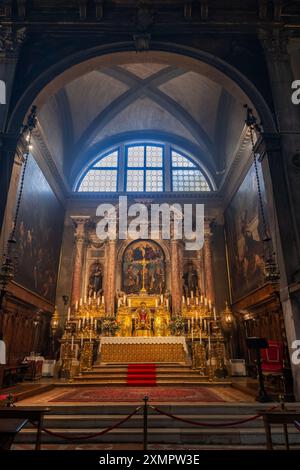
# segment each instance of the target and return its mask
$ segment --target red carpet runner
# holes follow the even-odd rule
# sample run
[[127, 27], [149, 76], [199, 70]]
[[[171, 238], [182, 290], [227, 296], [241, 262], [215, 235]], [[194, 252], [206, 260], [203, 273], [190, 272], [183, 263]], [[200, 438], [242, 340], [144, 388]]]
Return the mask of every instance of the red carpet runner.
[[154, 386], [157, 384], [156, 379], [156, 364], [128, 364], [127, 375], [127, 386], [140, 386], [149, 385]]

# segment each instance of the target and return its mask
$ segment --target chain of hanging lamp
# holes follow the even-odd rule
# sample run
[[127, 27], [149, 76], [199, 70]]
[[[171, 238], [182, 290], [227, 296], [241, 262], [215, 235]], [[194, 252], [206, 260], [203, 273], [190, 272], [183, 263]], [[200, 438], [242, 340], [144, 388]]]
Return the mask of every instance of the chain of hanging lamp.
[[250, 133], [251, 142], [253, 159], [256, 180], [258, 193], [259, 207], [262, 219], [263, 230], [264, 262], [264, 267], [265, 281], [270, 282], [276, 282], [280, 277], [279, 269], [276, 262], [275, 255], [273, 248], [272, 240], [268, 233], [267, 225], [264, 207], [261, 184], [259, 174], [257, 156], [255, 150], [254, 133], [262, 134], [262, 130], [260, 125], [258, 124], [257, 119], [254, 115], [252, 109], [245, 105], [247, 115], [245, 121]]
[[34, 130], [38, 121], [36, 116], [37, 110], [36, 106], [32, 106], [30, 113], [28, 116], [26, 124], [21, 128], [21, 135], [26, 135], [26, 141], [27, 145], [26, 152], [24, 156], [23, 165], [21, 175], [16, 207], [12, 224], [12, 229], [7, 243], [7, 247], [3, 263], [0, 269], [0, 311], [1, 311], [4, 299], [6, 295], [9, 282], [13, 280], [14, 276], [16, 256], [15, 251], [16, 241], [15, 236], [24, 186], [25, 175], [29, 156], [31, 147], [33, 129]]

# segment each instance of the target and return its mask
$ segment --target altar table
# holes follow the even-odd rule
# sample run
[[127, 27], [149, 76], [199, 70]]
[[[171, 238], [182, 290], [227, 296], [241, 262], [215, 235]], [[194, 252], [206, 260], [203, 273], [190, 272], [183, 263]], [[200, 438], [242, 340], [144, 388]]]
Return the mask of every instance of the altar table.
[[188, 352], [185, 336], [167, 336], [165, 337], [102, 337], [100, 342], [99, 353], [100, 351], [101, 362], [108, 363], [161, 363], [165, 362], [168, 363], [172, 362], [177, 363], [187, 362]]

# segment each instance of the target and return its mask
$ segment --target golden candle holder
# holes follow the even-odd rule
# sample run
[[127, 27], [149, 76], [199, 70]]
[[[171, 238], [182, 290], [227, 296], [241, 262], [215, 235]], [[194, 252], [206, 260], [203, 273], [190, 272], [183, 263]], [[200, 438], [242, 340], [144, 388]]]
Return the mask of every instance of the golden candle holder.
[[93, 361], [93, 342], [89, 341], [85, 341], [82, 348], [81, 349], [80, 356], [79, 369], [82, 376], [82, 371], [87, 370], [89, 370], [88, 371], [92, 369]]

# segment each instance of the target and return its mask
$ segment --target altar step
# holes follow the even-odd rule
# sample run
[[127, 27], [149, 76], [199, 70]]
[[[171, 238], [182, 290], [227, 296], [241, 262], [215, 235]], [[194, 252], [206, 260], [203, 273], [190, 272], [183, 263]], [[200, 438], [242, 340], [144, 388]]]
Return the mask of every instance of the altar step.
[[[222, 423], [241, 420], [256, 414], [260, 408], [266, 409], [266, 405], [254, 404], [211, 404], [180, 403], [172, 405], [164, 404], [159, 405], [160, 408], [179, 417], [211, 424], [221, 424], [215, 428], [195, 426], [173, 420], [149, 410], [148, 427], [148, 440], [150, 444], [183, 445], [196, 445], [207, 448], [219, 446], [242, 449], [248, 446], [261, 447], [265, 445], [265, 433], [261, 419], [248, 422], [240, 426], [230, 427], [221, 427]], [[71, 444], [97, 443], [124, 444], [140, 446], [143, 439], [143, 414], [136, 415], [120, 427], [105, 435], [85, 441], [75, 438], [83, 434], [95, 433], [115, 424], [131, 412], [137, 404], [127, 404], [117, 403], [111, 404], [56, 406], [50, 406], [51, 412], [45, 419], [44, 427], [56, 433], [62, 433], [75, 439]], [[35, 442], [36, 434], [35, 429], [29, 425], [17, 435], [16, 443], [31, 444]], [[281, 445], [285, 442], [281, 426], [273, 426], [272, 431], [274, 445]], [[289, 440], [292, 445], [300, 445], [300, 433], [293, 426], [289, 426]], [[42, 443], [63, 444], [69, 441], [43, 433]]]
[[[156, 381], [157, 385], [208, 385], [212, 385], [212, 382], [209, 382], [207, 376], [200, 376], [199, 371], [192, 370], [190, 366], [181, 364], [156, 364]], [[123, 385], [127, 383], [127, 364], [119, 364], [115, 365], [109, 364], [101, 364], [93, 367], [92, 371], [86, 371], [74, 377], [75, 385], [105, 385], [109, 384], [118, 385]], [[231, 380], [214, 380], [214, 384], [227, 385], [231, 385]]]

